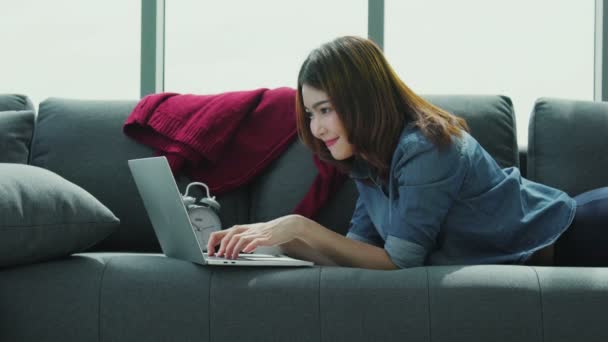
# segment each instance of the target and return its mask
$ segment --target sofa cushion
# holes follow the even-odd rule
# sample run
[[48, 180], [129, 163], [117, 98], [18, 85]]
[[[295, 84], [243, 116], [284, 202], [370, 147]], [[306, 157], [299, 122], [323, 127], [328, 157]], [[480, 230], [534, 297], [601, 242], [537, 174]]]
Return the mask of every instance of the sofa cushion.
[[469, 266], [439, 266], [426, 268], [428, 273], [430, 330], [435, 341], [543, 341], [542, 301], [537, 276], [533, 268], [507, 265], [471, 265]]
[[105, 263], [97, 258], [74, 256], [51, 261], [0, 270], [0, 300], [3, 318], [0, 322], [0, 341], [60, 341], [65, 342], [100, 341], [99, 322], [99, 308], [102, 304], [100, 297], [100, 282], [103, 277]]
[[11, 111], [18, 110], [16, 111], [27, 110], [35, 110], [31, 100], [27, 96], [18, 94], [0, 94], [0, 111]]
[[[36, 131], [32, 145], [31, 164], [49, 169], [86, 190], [98, 199], [122, 220], [119, 228], [106, 239], [91, 249], [95, 251], [130, 251], [159, 252], [160, 247], [128, 167], [127, 160], [154, 156], [155, 152], [150, 148], [131, 139], [124, 134], [122, 128], [125, 121], [136, 104], [137, 100], [85, 100], [50, 98], [40, 104], [37, 120]], [[224, 227], [248, 221], [248, 187], [243, 187], [229, 193], [218, 195], [217, 199], [222, 205], [220, 216]], [[177, 182], [182, 194], [190, 180], [178, 174]], [[191, 192], [196, 196], [201, 195], [198, 187]]]
[[[291, 214], [295, 208], [305, 196], [318, 172], [314, 164], [311, 151], [296, 139], [282, 155], [269, 166], [268, 170], [258, 177], [252, 184], [250, 217], [249, 221], [254, 222], [268, 221], [280, 216]], [[332, 196], [325, 206], [320, 209], [315, 218], [320, 224], [344, 235], [348, 227], [344, 223], [350, 220], [354, 207], [354, 201], [357, 196], [357, 191], [353, 181], [349, 179], [341, 189]]]
[[122, 133], [122, 124], [138, 101], [96, 101], [50, 98], [40, 103], [35, 134], [31, 149], [31, 164], [48, 169], [86, 190], [98, 199], [121, 219], [121, 225], [113, 234], [96, 246], [103, 250], [129, 250], [140, 251], [150, 249], [158, 251], [159, 247], [127, 165], [127, 159], [147, 157], [154, 155], [152, 150], [131, 140]]
[[528, 178], [541, 183], [558, 188], [573, 196], [594, 188], [608, 186], [608, 152], [608, 103], [603, 102], [581, 101], [551, 98], [541, 98], [536, 101], [529, 124], [528, 161]]
[[0, 94], [0, 163], [18, 163], [27, 164], [29, 156], [29, 150], [34, 127], [35, 115], [34, 107], [31, 101], [27, 96], [18, 94]]
[[385, 271], [345, 267], [288, 268], [280, 267], [221, 267], [203, 266], [159, 255], [110, 253], [85, 253], [55, 261], [0, 270], [0, 302], [4, 319], [0, 320], [0, 341], [235, 341], [247, 336], [247, 341], [292, 341], [296, 335], [298, 341], [543, 341], [608, 341], [604, 310], [608, 304], [608, 268], [578, 267], [537, 267], [504, 265], [440, 266]]
[[513, 106], [511, 99], [505, 96], [483, 95], [424, 95], [425, 99], [435, 105], [457, 116], [464, 118], [469, 126], [471, 134], [481, 145], [497, 162], [502, 167], [519, 166], [519, 155], [517, 142], [516, 125]]
[[0, 163], [16, 163], [27, 164], [34, 126], [35, 116], [33, 110], [22, 110], [14, 111], [4, 111], [0, 112]]
[[112, 212], [86, 191], [47, 170], [29, 165], [2, 163], [0, 167], [0, 267], [10, 266], [40, 261], [68, 255], [85, 249], [106, 237], [118, 226], [119, 221]]

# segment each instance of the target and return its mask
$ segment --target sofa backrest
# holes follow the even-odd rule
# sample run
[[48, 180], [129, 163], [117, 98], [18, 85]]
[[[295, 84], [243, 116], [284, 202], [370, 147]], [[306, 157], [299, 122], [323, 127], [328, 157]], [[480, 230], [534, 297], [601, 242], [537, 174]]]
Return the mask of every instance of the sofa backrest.
[[28, 164], [29, 153], [35, 121], [35, 111], [31, 101], [27, 96], [16, 94], [0, 94], [0, 163], [15, 163]]
[[558, 188], [573, 196], [591, 189], [608, 186], [608, 124], [608, 102], [577, 101], [553, 98], [541, 98], [536, 101], [529, 123], [528, 166], [527, 174], [529, 179]]
[[471, 135], [489, 152], [501, 167], [519, 166], [519, 156], [517, 138], [517, 131], [514, 111], [511, 99], [506, 96], [478, 95], [429, 95], [424, 98], [435, 105], [465, 119], [469, 126]]
[[34, 111], [35, 109], [31, 100], [26, 95], [18, 94], [0, 94], [0, 112], [5, 111], [16, 111], [29, 110]]
[[[88, 191], [110, 209], [122, 221], [119, 229], [105, 240], [93, 248], [93, 250], [124, 251], [161, 251], [158, 243], [127, 165], [127, 160], [155, 156], [154, 150], [136, 142], [123, 134], [122, 126], [138, 101], [104, 101], [51, 98], [41, 102], [32, 147], [31, 164], [51, 170]], [[222, 204], [221, 221], [226, 225], [244, 221], [248, 218], [246, 210], [247, 193], [246, 189], [241, 189], [217, 198]], [[184, 176], [177, 180], [182, 194], [188, 181]]]
[[[156, 155], [153, 150], [136, 142], [123, 134], [122, 126], [138, 101], [103, 101], [50, 98], [40, 104], [31, 152], [31, 164], [49, 169], [85, 189], [107, 206], [121, 221], [121, 225], [116, 232], [92, 249], [108, 251], [142, 251], [159, 252], [159, 246], [127, 165], [127, 160]], [[231, 192], [216, 196], [222, 205], [221, 217], [224, 228], [239, 223], [259, 222], [290, 213], [304, 196], [316, 174], [311, 153], [296, 139], [292, 145], [257, 178], [249, 184]], [[427, 97], [431, 102], [466, 119], [471, 128], [471, 132], [502, 166], [517, 165], [517, 147], [515, 141], [515, 128], [511, 101], [505, 96], [445, 96], [435, 95]], [[319, 213], [316, 219], [322, 224], [340, 233], [346, 232], [357, 195], [353, 182], [349, 180]], [[189, 180], [185, 177], [177, 177], [178, 184], [183, 194]]]

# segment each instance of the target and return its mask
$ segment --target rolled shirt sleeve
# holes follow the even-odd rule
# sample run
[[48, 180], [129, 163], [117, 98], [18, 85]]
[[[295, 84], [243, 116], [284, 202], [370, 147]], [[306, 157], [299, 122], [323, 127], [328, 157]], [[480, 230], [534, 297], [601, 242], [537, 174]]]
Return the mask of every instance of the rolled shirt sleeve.
[[401, 145], [394, 167], [395, 178], [398, 183], [398, 198], [389, 201], [392, 206], [392, 213], [385, 231], [386, 235], [385, 250], [395, 264], [401, 268], [423, 266], [429, 253], [434, 250], [441, 225], [453, 203], [464, 180], [467, 168], [466, 159], [462, 156], [459, 139], [455, 138], [450, 146], [440, 149], [425, 139], [421, 139], [409, 144]]

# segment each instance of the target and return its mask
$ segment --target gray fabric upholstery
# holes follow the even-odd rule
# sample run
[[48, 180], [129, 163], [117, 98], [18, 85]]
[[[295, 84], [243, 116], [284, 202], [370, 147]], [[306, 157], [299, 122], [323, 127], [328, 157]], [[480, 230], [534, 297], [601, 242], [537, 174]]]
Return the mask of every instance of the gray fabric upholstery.
[[99, 341], [99, 292], [104, 266], [103, 262], [87, 257], [71, 257], [66, 259], [0, 270], [0, 341], [63, 341], [67, 342], [86, 341]]
[[519, 161], [515, 117], [511, 98], [504, 96], [480, 95], [425, 95], [424, 98], [435, 105], [457, 116], [464, 118], [469, 126], [471, 135], [492, 155], [499, 165], [503, 167], [515, 166], [519, 168]]
[[0, 163], [13, 163], [28, 164], [30, 146], [34, 127], [35, 115], [34, 110], [16, 110], [14, 111], [6, 111], [0, 112]]
[[608, 186], [608, 108], [608, 103], [602, 102], [580, 101], [550, 98], [541, 98], [536, 101], [529, 124], [528, 163], [528, 178], [563, 190], [572, 196], [595, 188]]
[[99, 325], [101, 341], [207, 341], [209, 334], [209, 319], [211, 275], [210, 270], [191, 263], [167, 258], [161, 255], [128, 255], [121, 257], [109, 257], [99, 293], [100, 303]]
[[0, 271], [0, 304], [4, 316], [12, 320], [0, 319], [0, 339], [26, 341], [53, 340], [74, 341], [333, 341], [503, 341], [607, 341], [604, 314], [608, 301], [608, 268], [563, 268], [496, 265], [430, 267], [388, 271], [335, 267], [291, 268], [258, 268], [206, 267], [153, 254], [87, 253], [57, 261]]
[[570, 268], [540, 267], [535, 269], [537, 273], [541, 290], [540, 301], [543, 309], [542, 314], [544, 337], [544, 341], [560, 342], [579, 341], [593, 342], [608, 341], [608, 330], [606, 326], [606, 308], [608, 304], [608, 268]]
[[0, 94], [0, 163], [15, 163], [28, 164], [29, 152], [34, 127], [35, 115], [35, 109], [30, 99], [26, 95], [12, 94]]
[[324, 226], [329, 228], [345, 236], [349, 228], [348, 222], [349, 223], [353, 213], [358, 192], [354, 183], [351, 179], [347, 179], [346, 181], [339, 191], [332, 195], [331, 199], [321, 208], [315, 218], [315, 220]]
[[325, 267], [320, 270], [320, 327], [321, 341], [343, 341], [347, 342], [358, 341], [430, 341], [431, 332], [429, 319], [431, 312], [429, 311], [428, 274], [426, 268], [417, 268], [395, 271], [366, 270], [354, 268]]
[[29, 110], [34, 111], [35, 109], [31, 100], [26, 95], [16, 94], [0, 94], [0, 112], [5, 111], [20, 111]]
[[[49, 169], [85, 189], [97, 198], [121, 219], [121, 224], [118, 230], [102, 243], [96, 246], [94, 250], [117, 251], [161, 251], [127, 165], [129, 159], [149, 157], [155, 155], [153, 150], [130, 139], [122, 133], [123, 123], [131, 112], [137, 101], [99, 101], [50, 98], [40, 104], [35, 136], [32, 146], [31, 164]], [[246, 221], [248, 216], [247, 188], [217, 197], [222, 204], [221, 218], [225, 225]], [[183, 178], [178, 180], [182, 194], [188, 181]]]
[[109, 235], [118, 226], [119, 220], [105, 206], [83, 189], [48, 170], [30, 165], [0, 163], [0, 226], [0, 268], [46, 260], [82, 251]]
[[493, 341], [497, 340], [522, 341], [542, 341], [542, 312], [538, 283], [534, 268], [502, 265], [497, 267], [479, 266], [457, 267], [429, 267], [429, 296], [431, 317], [431, 340], [436, 341]]
[[305, 195], [317, 172], [312, 159], [312, 155], [306, 147], [297, 140], [287, 148], [287, 149], [278, 159], [271, 163], [268, 169], [255, 179], [252, 185], [251, 211], [251, 222], [257, 222], [270, 220], [280, 216], [292, 213], [294, 209], [299, 202]]
[[[299, 141], [294, 141], [282, 155], [269, 166], [268, 170], [254, 180], [251, 186], [251, 216], [248, 222], [260, 222], [270, 220], [280, 216], [290, 214], [305, 196], [317, 173], [310, 150]], [[348, 180], [345, 184], [318, 213], [316, 219], [323, 225], [345, 235], [348, 228], [347, 224], [351, 218], [357, 193], [353, 180]]]
[[152, 233], [141, 201], [135, 201], [137, 193], [126, 164], [127, 159], [150, 156], [154, 153], [148, 148], [132, 141], [122, 134], [122, 124], [136, 103], [135, 101], [97, 101], [54, 99], [47, 99], [40, 104], [34, 139], [31, 150], [31, 164], [49, 169], [85, 189], [107, 206], [121, 221], [121, 225], [117, 231], [108, 238], [107, 244], [118, 249], [139, 249], [143, 246], [150, 247], [158, 243]]
[[220, 268], [211, 270], [212, 274], [211, 290], [209, 294], [211, 326], [210, 341], [236, 341], [240, 340], [263, 341], [319, 341], [319, 277], [319, 269], [313, 268], [257, 268]]

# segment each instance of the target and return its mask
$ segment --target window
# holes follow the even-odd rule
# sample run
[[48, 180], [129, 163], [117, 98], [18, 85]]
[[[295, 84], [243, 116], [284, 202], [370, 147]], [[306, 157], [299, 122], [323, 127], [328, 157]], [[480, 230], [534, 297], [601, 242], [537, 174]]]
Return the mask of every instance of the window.
[[12, 1], [10, 6], [3, 6], [0, 16], [0, 40], [3, 46], [2, 55], [0, 93], [19, 93], [29, 96], [35, 104], [49, 97], [59, 97], [101, 99], [139, 99], [141, 8], [141, 0], [111, 0], [100, 2], [84, 2], [77, 0], [59, 0], [48, 2], [25, 0], [23, 1]]
[[387, 0], [385, 10], [385, 50], [387, 57], [405, 83], [420, 94], [500, 94], [509, 96], [513, 100], [516, 117], [519, 146], [527, 146], [529, 116], [538, 97], [556, 97], [593, 101], [594, 49], [594, 1], [513, 0], [509, 1], [489, 0], [463, 0], [459, 1], [415, 0], [401, 1]]
[[325, 42], [342, 35], [352, 35], [367, 36], [367, 0], [355, 0], [325, 1], [321, 0], [299, 1], [266, 0], [254, 1], [210, 1], [183, 0], [166, 3], [165, 91], [188, 93], [208, 94], [229, 91], [254, 89], [261, 87], [272, 88], [284, 86], [295, 87], [300, 66], [310, 51]]

